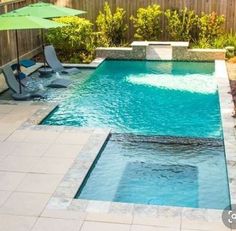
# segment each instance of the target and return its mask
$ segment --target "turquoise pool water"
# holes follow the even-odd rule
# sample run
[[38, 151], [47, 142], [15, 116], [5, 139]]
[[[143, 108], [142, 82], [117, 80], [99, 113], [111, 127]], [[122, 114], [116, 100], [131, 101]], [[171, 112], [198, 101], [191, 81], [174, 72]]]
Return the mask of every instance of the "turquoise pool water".
[[221, 131], [219, 107], [217, 89], [216, 83], [214, 77], [214, 63], [192, 62], [156, 62], [134, 61], [105, 61], [96, 71], [92, 72], [84, 78], [83, 72], [73, 78], [74, 84], [71, 90], [67, 90], [61, 95], [53, 95], [54, 99], [59, 100], [60, 104], [59, 108], [46, 119], [42, 124], [65, 125], [87, 127], [111, 127], [113, 132], [152, 135], [189, 136], [198, 137], [221, 137]]
[[164, 138], [161, 142], [158, 138], [151, 141], [143, 137], [127, 136], [114, 134], [109, 141], [94, 167], [78, 193], [76, 198], [85, 199], [133, 203], [159, 205], [179, 206], [199, 208], [222, 209], [229, 205], [229, 195], [227, 181], [227, 174], [225, 166], [225, 162], [223, 142], [214, 140], [207, 142], [195, 140], [195, 144], [190, 144], [186, 145], [180, 144], [181, 140], [171, 139], [172, 142], [166, 143]]
[[219, 102], [216, 82], [214, 76], [214, 63], [194, 62], [158, 62], [136, 61], [105, 61], [96, 71], [84, 70], [72, 79], [74, 84], [69, 88], [61, 90], [59, 94], [52, 91], [49, 96], [49, 100], [53, 99], [60, 102], [59, 107], [42, 122], [44, 124], [78, 126], [83, 127], [108, 127], [112, 129], [112, 136], [90, 170], [88, 175], [78, 192], [76, 198], [86, 199], [160, 205], [183, 206], [189, 207], [222, 209], [229, 205], [229, 199], [228, 184], [221, 127]]

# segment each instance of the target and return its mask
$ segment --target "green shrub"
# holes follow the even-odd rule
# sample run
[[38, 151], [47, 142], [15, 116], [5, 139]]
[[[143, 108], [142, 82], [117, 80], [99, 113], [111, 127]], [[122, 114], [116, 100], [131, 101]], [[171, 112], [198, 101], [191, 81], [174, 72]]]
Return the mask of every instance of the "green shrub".
[[[223, 48], [230, 47], [230, 46], [234, 47], [234, 52], [236, 52], [236, 34], [234, 33], [230, 33], [228, 34], [224, 34], [215, 39], [214, 44], [213, 42], [213, 47], [216, 48], [221, 48], [221, 49]], [[230, 56], [232, 56], [231, 52], [228, 51], [227, 54], [228, 58]], [[234, 54], [235, 56], [235, 53]]]
[[198, 25], [199, 29], [199, 47], [206, 48], [204, 47], [209, 47], [213, 46], [216, 39], [222, 35], [223, 31], [222, 27], [225, 21], [225, 19], [223, 15], [218, 15], [214, 12], [213, 12], [209, 14], [202, 13], [201, 18], [200, 16]]
[[95, 50], [94, 39], [95, 38], [93, 30], [93, 24], [88, 20], [75, 16], [68, 17], [64, 17], [52, 19], [55, 21], [69, 25], [60, 28], [50, 29], [47, 34], [46, 39], [47, 42], [53, 44], [57, 51], [61, 60], [64, 62], [89, 62], [93, 59]]
[[212, 44], [211, 46], [208, 41], [206, 39], [203, 39], [195, 41], [193, 44], [191, 44], [192, 49], [193, 48], [200, 48], [204, 49], [208, 48], [212, 48]]
[[184, 9], [180, 10], [171, 10], [169, 9], [165, 11], [165, 15], [167, 19], [167, 30], [171, 39], [175, 41], [192, 41], [196, 39], [194, 33], [196, 30], [198, 21], [198, 17], [193, 10], [189, 10], [185, 7]]
[[149, 6], [146, 8], [139, 8], [137, 11], [137, 17], [131, 16], [131, 19], [135, 29], [135, 33], [134, 37], [139, 40], [147, 40], [151, 41], [158, 40], [160, 36], [161, 31], [160, 22], [160, 17], [162, 13], [162, 12], [159, 5], [154, 4], [154, 5]]
[[97, 38], [97, 42], [98, 46], [119, 46], [125, 43], [125, 34], [127, 30], [128, 26], [125, 23], [125, 16], [126, 12], [121, 8], [117, 8], [114, 14], [112, 14], [109, 4], [105, 2], [104, 8], [104, 12], [100, 11], [98, 16], [96, 20], [96, 23], [98, 31]]

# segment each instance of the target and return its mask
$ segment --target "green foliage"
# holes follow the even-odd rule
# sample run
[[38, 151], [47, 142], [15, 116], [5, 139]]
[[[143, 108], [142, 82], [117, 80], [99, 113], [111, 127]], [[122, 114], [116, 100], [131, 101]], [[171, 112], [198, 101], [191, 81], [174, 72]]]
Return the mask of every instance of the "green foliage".
[[193, 46], [193, 47], [207, 48], [212, 48], [223, 49], [230, 46], [234, 47], [235, 52], [236, 50], [236, 34], [234, 33], [230, 33], [226, 34], [223, 34], [217, 37], [211, 44], [206, 40], [200, 40], [196, 42]]
[[[223, 48], [230, 47], [230, 46], [234, 47], [234, 52], [236, 52], [236, 34], [234, 33], [228, 33], [230, 34], [226, 34], [222, 35], [215, 39], [214, 44], [213, 42], [213, 47], [216, 48]], [[231, 56], [233, 55], [229, 53], [233, 53], [229, 51], [227, 53], [228, 58], [230, 56]]]
[[225, 19], [223, 15], [218, 15], [214, 12], [213, 12], [209, 14], [202, 13], [201, 18], [200, 16], [198, 25], [199, 29], [199, 47], [204, 48], [213, 46], [216, 39], [222, 35], [223, 31], [222, 27], [225, 21]]
[[189, 10], [185, 7], [184, 9], [180, 10], [171, 10], [169, 9], [165, 11], [165, 15], [167, 19], [167, 30], [169, 33], [171, 39], [175, 41], [191, 41], [195, 40], [194, 33], [196, 29], [198, 21], [198, 17], [193, 10]]
[[153, 4], [155, 5], [151, 5], [146, 8], [140, 8], [137, 10], [137, 14], [136, 18], [132, 15], [130, 19], [132, 20], [135, 29], [135, 33], [134, 37], [139, 40], [145, 40], [154, 41], [159, 39], [161, 31], [160, 24], [160, 17], [162, 13], [162, 12], [159, 5]]
[[121, 8], [117, 8], [114, 14], [112, 14], [109, 4], [106, 1], [104, 7], [104, 12], [100, 11], [98, 16], [96, 20], [96, 23], [98, 31], [97, 38], [97, 42], [98, 46], [119, 46], [123, 44], [125, 40], [125, 34], [127, 30], [128, 26], [125, 23], [125, 16], [126, 12]]
[[220, 36], [216, 39], [215, 40], [213, 44], [213, 47], [218, 48], [224, 48], [228, 46], [232, 46], [236, 48], [236, 34], [234, 33], [230, 33], [228, 34], [224, 34]]
[[57, 51], [59, 55], [61, 60], [65, 62], [89, 62], [93, 59], [95, 47], [94, 42], [95, 38], [93, 30], [93, 24], [89, 21], [83, 18], [75, 16], [68, 17], [63, 17], [54, 19], [54, 21], [69, 25], [60, 28], [50, 29], [47, 34], [46, 39], [47, 42], [53, 44]]

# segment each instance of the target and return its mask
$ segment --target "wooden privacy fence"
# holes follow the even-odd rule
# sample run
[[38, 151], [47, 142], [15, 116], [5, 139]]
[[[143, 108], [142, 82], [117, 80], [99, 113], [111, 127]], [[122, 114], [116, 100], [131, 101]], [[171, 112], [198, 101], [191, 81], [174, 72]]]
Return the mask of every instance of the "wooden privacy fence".
[[[186, 7], [193, 10], [198, 14], [202, 12], [209, 13], [213, 11], [217, 12], [218, 14], [222, 14], [226, 17], [225, 30], [227, 32], [231, 31], [236, 32], [236, 0], [49, 0], [49, 1], [59, 5], [87, 11], [87, 15], [83, 15], [94, 23], [99, 12], [99, 10], [102, 10], [105, 2], [107, 1], [113, 10], [117, 7], [123, 7], [127, 13], [126, 16], [127, 22], [129, 25], [128, 39], [132, 40], [134, 38], [132, 37], [134, 30], [131, 22], [129, 19], [131, 15], [135, 15], [137, 9], [141, 7], [145, 7], [152, 4], [159, 4], [162, 10], [183, 8]], [[14, 33], [10, 32], [0, 32], [0, 66], [5, 63], [6, 63], [15, 58], [15, 40]], [[31, 50], [39, 45], [39, 32], [31, 30], [27, 31], [20, 32], [19, 40], [20, 53], [23, 54]], [[17, 0], [6, 3], [0, 1], [0, 14], [21, 7], [35, 1], [37, 0]], [[165, 34], [165, 23], [163, 19], [163, 30]]]
[[[7, 63], [16, 58], [16, 48], [15, 35], [14, 31], [0, 31], [0, 68], [3, 64]], [[39, 32], [38, 30], [23, 30], [18, 32], [19, 38], [19, 49], [20, 55], [22, 55], [29, 52], [39, 46], [40, 43]], [[0, 14], [2, 14], [13, 10], [24, 6], [34, 2], [34, 0], [18, 0], [5, 2], [0, 0]]]
[[[171, 9], [180, 9], [186, 7], [189, 9], [194, 10], [197, 14], [201, 14], [201, 12], [209, 13], [214, 11], [219, 14], [223, 14], [226, 18], [225, 29], [227, 31], [232, 31], [236, 32], [236, 0], [57, 0], [56, 2], [57, 4], [75, 8], [87, 11], [87, 15], [84, 16], [89, 19], [94, 23], [99, 12], [99, 10], [103, 9], [104, 2], [108, 2], [113, 10], [117, 7], [121, 7], [125, 9], [126, 13], [127, 13], [126, 18], [129, 25], [129, 38], [132, 39], [133, 32], [133, 27], [131, 22], [129, 19], [131, 15], [135, 15], [138, 8], [147, 6], [152, 4], [156, 4], [160, 5], [162, 10]], [[163, 27], [164, 37], [166, 37], [165, 30], [165, 22], [163, 22]]]

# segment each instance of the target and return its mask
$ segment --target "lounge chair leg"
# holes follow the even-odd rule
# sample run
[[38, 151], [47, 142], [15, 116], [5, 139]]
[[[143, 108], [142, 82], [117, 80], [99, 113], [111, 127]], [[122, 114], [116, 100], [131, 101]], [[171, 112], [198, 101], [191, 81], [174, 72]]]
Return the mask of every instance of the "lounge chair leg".
[[12, 96], [14, 100], [21, 101], [27, 100], [32, 96], [28, 93], [20, 93], [22, 94], [17, 93], [13, 93]]

